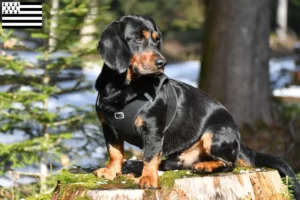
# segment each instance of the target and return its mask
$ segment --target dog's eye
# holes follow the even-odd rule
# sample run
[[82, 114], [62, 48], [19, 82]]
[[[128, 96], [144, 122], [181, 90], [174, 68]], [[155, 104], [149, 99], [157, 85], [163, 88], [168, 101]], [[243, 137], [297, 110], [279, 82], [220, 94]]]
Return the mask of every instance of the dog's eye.
[[139, 36], [137, 36], [136, 38], [135, 36], [135, 41], [138, 42], [142, 42], [143, 40], [143, 38]]

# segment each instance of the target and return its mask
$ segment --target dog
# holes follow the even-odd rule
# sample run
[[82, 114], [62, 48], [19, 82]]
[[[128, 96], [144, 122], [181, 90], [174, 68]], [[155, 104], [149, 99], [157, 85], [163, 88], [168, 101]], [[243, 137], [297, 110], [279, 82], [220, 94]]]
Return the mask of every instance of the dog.
[[[97, 114], [101, 122], [110, 160], [106, 166], [95, 171], [95, 176], [113, 179], [121, 173], [124, 156], [123, 142], [126, 141], [143, 149], [143, 167], [142, 174], [138, 181], [138, 185], [142, 188], [159, 188], [158, 168], [167, 170], [180, 169], [191, 169], [197, 173], [209, 173], [221, 171], [231, 171], [236, 165], [273, 168], [278, 170], [281, 176], [288, 176], [293, 180], [294, 196], [300, 200], [300, 186], [291, 167], [284, 161], [279, 158], [269, 155], [256, 152], [241, 143], [239, 129], [229, 111], [217, 101], [212, 99], [206, 94], [198, 89], [179, 81], [170, 79], [163, 74], [167, 61], [160, 51], [162, 43], [162, 34], [159, 28], [151, 18], [129, 15], [120, 18], [108, 25], [104, 30], [98, 44], [98, 48], [104, 61], [102, 70], [96, 81], [96, 87], [98, 94], [96, 105]], [[166, 158], [162, 163], [162, 156]]]

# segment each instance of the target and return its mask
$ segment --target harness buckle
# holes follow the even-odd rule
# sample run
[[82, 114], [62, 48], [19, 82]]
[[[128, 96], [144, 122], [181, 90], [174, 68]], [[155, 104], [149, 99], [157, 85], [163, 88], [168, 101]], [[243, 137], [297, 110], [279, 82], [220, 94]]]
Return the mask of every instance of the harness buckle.
[[115, 120], [116, 119], [124, 119], [124, 117], [125, 117], [123, 112], [118, 112], [114, 113]]

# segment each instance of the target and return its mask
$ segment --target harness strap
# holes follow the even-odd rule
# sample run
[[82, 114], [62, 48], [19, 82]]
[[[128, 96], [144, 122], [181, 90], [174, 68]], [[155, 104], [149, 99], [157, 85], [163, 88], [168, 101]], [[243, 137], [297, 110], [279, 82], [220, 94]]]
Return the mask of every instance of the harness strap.
[[[151, 101], [145, 96], [147, 95], [140, 95], [132, 101], [126, 105], [123, 109], [118, 112], [112, 113], [114, 112], [104, 112], [105, 118], [107, 120], [112, 124], [113, 124], [115, 129], [123, 136], [127, 136], [127, 138], [131, 138], [130, 135], [134, 135], [136, 134], [135, 121], [138, 115], [145, 106], [152, 101], [152, 98]], [[97, 113], [102, 111], [99, 105], [100, 100], [100, 96], [98, 92], [96, 105], [96, 109]], [[138, 142], [137, 146], [141, 148], [143, 144]]]
[[177, 104], [178, 100], [176, 92], [174, 88], [170, 82], [168, 84], [168, 103], [166, 121], [166, 126], [164, 130], [164, 132], [169, 128], [175, 118], [177, 110]]
[[[109, 122], [113, 124], [117, 131], [128, 136], [136, 134], [135, 121], [138, 115], [143, 109], [146, 106], [154, 100], [156, 96], [160, 91], [163, 84], [167, 84], [167, 94], [168, 98], [166, 120], [166, 126], [164, 130], [165, 132], [169, 128], [173, 121], [175, 117], [177, 109], [177, 96], [175, 90], [170, 82], [164, 83], [169, 80], [166, 75], [161, 76], [158, 84], [151, 86], [156, 90], [149, 93], [146, 92], [136, 97], [126, 105], [123, 109], [118, 112], [112, 113], [114, 112], [105, 112], [104, 114]], [[100, 98], [98, 93], [96, 104], [96, 110], [101, 112], [101, 108], [99, 104]]]
[[128, 104], [119, 112], [115, 112], [113, 116], [111, 112], [108, 116], [112, 124], [117, 125], [115, 126], [119, 131], [128, 135], [133, 134], [136, 132], [135, 121], [138, 115], [143, 109], [146, 105], [152, 101], [147, 100], [149, 99], [144, 95], [140, 95], [133, 101]]

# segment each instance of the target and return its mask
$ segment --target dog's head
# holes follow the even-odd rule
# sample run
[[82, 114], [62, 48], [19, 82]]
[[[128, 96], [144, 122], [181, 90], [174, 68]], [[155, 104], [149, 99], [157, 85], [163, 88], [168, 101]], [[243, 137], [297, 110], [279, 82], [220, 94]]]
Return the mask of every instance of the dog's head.
[[108, 25], [104, 30], [98, 44], [98, 48], [106, 65], [118, 73], [124, 73], [127, 69], [127, 78], [131, 80], [133, 74], [145, 75], [148, 74], [156, 74], [163, 73], [164, 67], [166, 64], [166, 60], [160, 52], [160, 49], [162, 41], [162, 35], [159, 29], [151, 18], [147, 18], [139, 16], [125, 16]]

